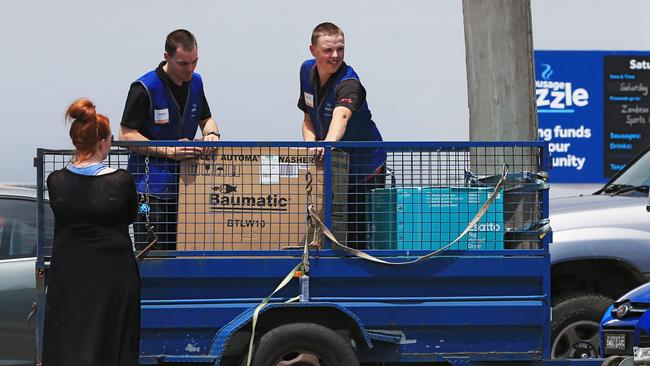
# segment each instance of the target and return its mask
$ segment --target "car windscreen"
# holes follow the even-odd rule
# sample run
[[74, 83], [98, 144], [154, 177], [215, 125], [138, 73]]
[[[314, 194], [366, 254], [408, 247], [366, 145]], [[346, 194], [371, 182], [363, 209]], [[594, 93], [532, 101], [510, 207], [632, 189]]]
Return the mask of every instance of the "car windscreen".
[[612, 185], [618, 185], [637, 186], [648, 185], [650, 182], [650, 153], [646, 153], [636, 161], [623, 172], [618, 178], [611, 182]]

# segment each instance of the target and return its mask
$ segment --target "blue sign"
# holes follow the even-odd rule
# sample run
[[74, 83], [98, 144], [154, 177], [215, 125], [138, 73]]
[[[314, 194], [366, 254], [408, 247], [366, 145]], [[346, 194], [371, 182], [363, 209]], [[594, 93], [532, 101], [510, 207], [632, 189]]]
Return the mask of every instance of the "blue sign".
[[535, 51], [536, 81], [536, 102], [538, 114], [538, 138], [549, 142], [553, 165], [550, 177], [552, 182], [602, 182], [611, 177], [650, 142], [650, 131], [645, 132], [650, 121], [650, 98], [647, 93], [650, 82], [650, 52], [580, 51]]

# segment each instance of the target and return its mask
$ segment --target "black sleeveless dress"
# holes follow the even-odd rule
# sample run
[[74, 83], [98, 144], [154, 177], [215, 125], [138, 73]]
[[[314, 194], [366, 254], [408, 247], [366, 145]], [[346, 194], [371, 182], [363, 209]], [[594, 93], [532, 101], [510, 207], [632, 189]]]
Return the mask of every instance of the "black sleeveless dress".
[[135, 220], [137, 209], [137, 197], [131, 174], [125, 170], [118, 170], [104, 175], [92, 176], [82, 175], [63, 169], [51, 173], [47, 180], [50, 202], [55, 218], [55, 228], [51, 267], [47, 288], [44, 327], [43, 366], [123, 366], [138, 365], [140, 325], [140, 278], [127, 226]]

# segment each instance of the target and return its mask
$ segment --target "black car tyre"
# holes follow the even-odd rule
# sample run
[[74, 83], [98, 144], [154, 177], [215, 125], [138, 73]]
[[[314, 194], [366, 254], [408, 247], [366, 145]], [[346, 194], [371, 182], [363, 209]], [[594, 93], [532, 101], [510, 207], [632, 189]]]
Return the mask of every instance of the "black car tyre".
[[562, 297], [553, 302], [552, 315], [551, 358], [556, 359], [593, 358], [599, 357], [600, 341], [600, 321], [613, 300], [607, 297], [597, 294], [580, 293]]
[[[359, 366], [358, 361], [350, 343], [333, 330], [314, 323], [294, 323], [280, 326], [269, 331], [261, 337], [254, 350], [251, 366]], [[244, 355], [242, 365], [246, 365], [246, 357]]]
[[633, 358], [628, 356], [611, 356], [607, 358], [606, 358], [601, 365], [602, 366], [620, 366], [633, 365]]

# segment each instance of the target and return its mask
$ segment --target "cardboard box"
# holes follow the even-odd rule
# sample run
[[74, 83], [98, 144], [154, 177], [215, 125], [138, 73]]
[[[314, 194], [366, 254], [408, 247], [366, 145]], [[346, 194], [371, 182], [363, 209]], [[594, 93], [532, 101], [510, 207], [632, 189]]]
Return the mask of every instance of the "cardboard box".
[[[439, 249], [454, 240], [464, 230], [492, 193], [493, 189], [488, 187], [406, 187], [373, 190], [371, 197], [370, 211], [372, 234], [372, 248], [377, 249], [430, 250]], [[505, 228], [504, 221], [503, 196], [500, 192], [474, 228], [449, 249], [464, 250], [503, 249]]]
[[[306, 234], [312, 240], [306, 220], [308, 199], [307, 188], [307, 172], [311, 173], [312, 199], [324, 222], [324, 170], [321, 164], [314, 164], [313, 154], [307, 148], [265, 147], [222, 147], [208, 159], [182, 161], [179, 182], [179, 209], [177, 243], [177, 250], [275, 250], [290, 247], [303, 247]], [[345, 232], [347, 193], [348, 165], [347, 155], [340, 151], [332, 151], [331, 187], [332, 213], [332, 230], [338, 239]], [[318, 244], [322, 245], [322, 236], [318, 234]]]

